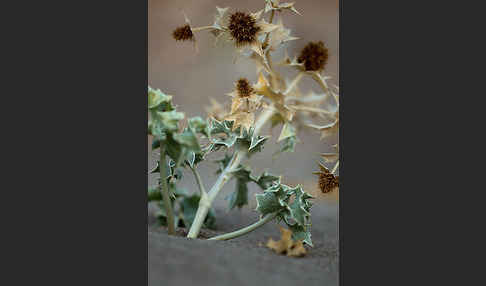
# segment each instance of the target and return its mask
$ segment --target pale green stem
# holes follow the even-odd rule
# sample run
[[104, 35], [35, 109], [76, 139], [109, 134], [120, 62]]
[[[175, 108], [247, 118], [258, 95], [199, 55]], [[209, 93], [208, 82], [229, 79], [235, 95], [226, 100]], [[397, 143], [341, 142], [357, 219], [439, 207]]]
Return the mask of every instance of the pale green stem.
[[160, 191], [162, 195], [164, 206], [167, 216], [168, 234], [173, 235], [175, 234], [174, 218], [173, 213], [172, 207], [169, 195], [169, 192], [167, 182], [165, 175], [167, 171], [166, 170], [166, 157], [165, 146], [161, 142], [160, 149]]
[[199, 174], [195, 168], [194, 167], [190, 167], [196, 179], [197, 184], [200, 191], [200, 195], [203, 196], [203, 193], [207, 194], [204, 186], [201, 179]]
[[221, 235], [216, 236], [208, 239], [209, 240], [227, 240], [235, 238], [246, 234], [254, 230], [270, 221], [274, 219], [277, 213], [271, 213], [273, 214], [268, 214], [257, 222], [251, 225], [236, 231], [229, 233]]
[[[225, 183], [231, 179], [232, 173], [239, 165], [241, 161], [247, 154], [247, 148], [236, 150], [232, 158], [229, 163], [220, 175], [213, 186], [208, 193], [202, 193], [198, 208], [196, 213], [195, 218], [190, 228], [187, 238], [197, 238], [209, 210], [212, 204], [216, 197], [222, 189]], [[273, 114], [273, 109], [269, 108], [262, 113], [259, 117], [255, 125], [254, 134], [257, 135], [266, 122], [270, 119]]]

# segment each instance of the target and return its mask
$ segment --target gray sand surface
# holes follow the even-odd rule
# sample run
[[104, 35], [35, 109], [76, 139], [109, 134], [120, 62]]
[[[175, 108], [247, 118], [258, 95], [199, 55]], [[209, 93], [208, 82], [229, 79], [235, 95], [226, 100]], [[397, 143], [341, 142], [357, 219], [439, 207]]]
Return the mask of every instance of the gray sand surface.
[[[178, 236], [168, 236], [165, 228], [159, 227], [155, 222], [152, 211], [156, 208], [149, 207], [148, 248], [148, 271], [149, 285], [212, 285], [216, 286], [237, 285], [270, 285], [269, 282], [279, 286], [292, 285], [338, 285], [338, 257], [337, 202], [316, 201], [312, 209], [312, 236], [314, 247], [309, 249], [308, 254], [302, 258], [294, 258], [278, 255], [265, 247], [264, 245], [269, 238], [280, 239], [277, 224], [271, 222], [249, 234], [229, 241], [209, 241], [201, 239], [193, 240]], [[221, 233], [231, 231], [250, 224], [258, 219], [258, 214], [248, 208], [243, 210], [234, 210], [228, 213], [224, 207], [216, 209], [218, 218], [217, 225], [218, 229], [215, 233]]]

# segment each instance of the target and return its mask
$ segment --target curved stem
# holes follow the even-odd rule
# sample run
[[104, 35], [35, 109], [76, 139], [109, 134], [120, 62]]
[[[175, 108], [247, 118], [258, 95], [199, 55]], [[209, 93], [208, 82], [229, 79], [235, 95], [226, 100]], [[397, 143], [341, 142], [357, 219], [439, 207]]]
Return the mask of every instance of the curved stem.
[[161, 142], [160, 151], [160, 191], [162, 195], [164, 206], [167, 215], [168, 235], [174, 235], [175, 233], [174, 219], [172, 207], [169, 195], [167, 181], [165, 177], [166, 172], [166, 157], [165, 159], [166, 153], [166, 147]]
[[251, 225], [236, 231], [221, 235], [216, 236], [208, 239], [209, 240], [227, 240], [235, 238], [241, 236], [250, 232], [254, 230], [272, 220], [275, 218], [277, 213], [271, 213], [273, 214], [268, 214], [257, 222]]
[[205, 193], [207, 194], [204, 186], [201, 179], [199, 174], [195, 168], [194, 167], [190, 167], [196, 179], [197, 184], [200, 191], [200, 195], [203, 196], [203, 193]]

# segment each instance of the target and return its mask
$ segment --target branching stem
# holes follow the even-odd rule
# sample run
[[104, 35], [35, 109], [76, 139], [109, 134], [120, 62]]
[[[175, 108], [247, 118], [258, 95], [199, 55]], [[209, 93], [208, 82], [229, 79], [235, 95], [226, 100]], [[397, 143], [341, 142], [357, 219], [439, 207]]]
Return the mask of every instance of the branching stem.
[[[187, 236], [189, 238], [197, 238], [208, 212], [213, 202], [223, 187], [225, 183], [231, 179], [232, 173], [239, 165], [241, 161], [245, 158], [248, 150], [244, 148], [242, 148], [235, 151], [229, 163], [223, 171], [207, 194], [205, 192], [201, 194], [201, 198], [199, 204], [194, 220]], [[272, 108], [268, 108], [262, 113], [255, 124], [254, 134], [257, 135], [268, 120], [270, 119], [274, 112]]]
[[[187, 238], [197, 238], [208, 212], [214, 200], [222, 189], [225, 183], [231, 179], [232, 173], [239, 165], [242, 159], [246, 157], [248, 150], [244, 149], [237, 149], [233, 155], [230, 162], [222, 172], [212, 187], [207, 194], [202, 192], [195, 218], [191, 226]], [[273, 108], [271, 106], [261, 114], [255, 124], [254, 135], [258, 135], [261, 129], [272, 116], [274, 112]], [[273, 71], [270, 55], [270, 50], [269, 48], [266, 54], [267, 61], [272, 73]], [[267, 33], [263, 46], [264, 47], [268, 46], [269, 33]], [[272, 10], [269, 23], [273, 22], [275, 11]]]

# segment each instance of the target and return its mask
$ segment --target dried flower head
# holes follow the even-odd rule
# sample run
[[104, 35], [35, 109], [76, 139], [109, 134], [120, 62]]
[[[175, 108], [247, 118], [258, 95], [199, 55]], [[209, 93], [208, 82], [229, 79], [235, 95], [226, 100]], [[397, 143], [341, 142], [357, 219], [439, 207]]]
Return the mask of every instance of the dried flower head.
[[217, 39], [224, 35], [229, 41], [233, 41], [240, 55], [245, 47], [249, 47], [260, 56], [263, 57], [262, 43], [260, 42], [259, 37], [264, 34], [272, 31], [277, 28], [277, 25], [270, 24], [261, 19], [260, 19], [264, 9], [254, 13], [249, 13], [238, 11], [231, 13], [227, 12], [229, 8], [221, 8], [217, 7], [217, 12], [214, 23], [211, 27], [213, 33]]
[[251, 96], [254, 92], [254, 90], [246, 78], [240, 78], [237, 82], [236, 87], [237, 93], [238, 91], [238, 96], [242, 98]]
[[323, 193], [329, 193], [334, 190], [334, 189], [339, 187], [339, 176], [336, 176], [329, 171], [326, 167], [321, 164], [319, 164], [320, 168], [320, 170], [321, 171], [313, 173], [319, 176], [319, 178], [318, 182], [319, 188], [322, 192]]
[[231, 93], [227, 94], [232, 97], [231, 110], [229, 114], [225, 116], [225, 120], [234, 121], [233, 128], [235, 129], [239, 126], [243, 126], [247, 131], [253, 125], [254, 121], [254, 113], [260, 108], [261, 104], [261, 96], [258, 96], [255, 92], [255, 88], [249, 82], [246, 78], [241, 78], [235, 82], [235, 89]]
[[318, 43], [313, 42], [309, 42], [304, 48], [297, 59], [298, 63], [303, 63], [306, 71], [319, 71], [323, 70], [327, 62], [328, 58], [328, 49], [325, 47], [323, 41], [316, 42]]
[[192, 31], [190, 25], [187, 24], [187, 25], [176, 28], [172, 33], [173, 38], [177, 41], [185, 41], [189, 40], [194, 41], [194, 36]]
[[230, 15], [228, 28], [232, 37], [235, 41], [236, 45], [239, 46], [250, 44], [257, 39], [257, 34], [261, 31], [261, 27], [257, 25], [257, 21], [252, 15], [242, 12], [238, 11]]

